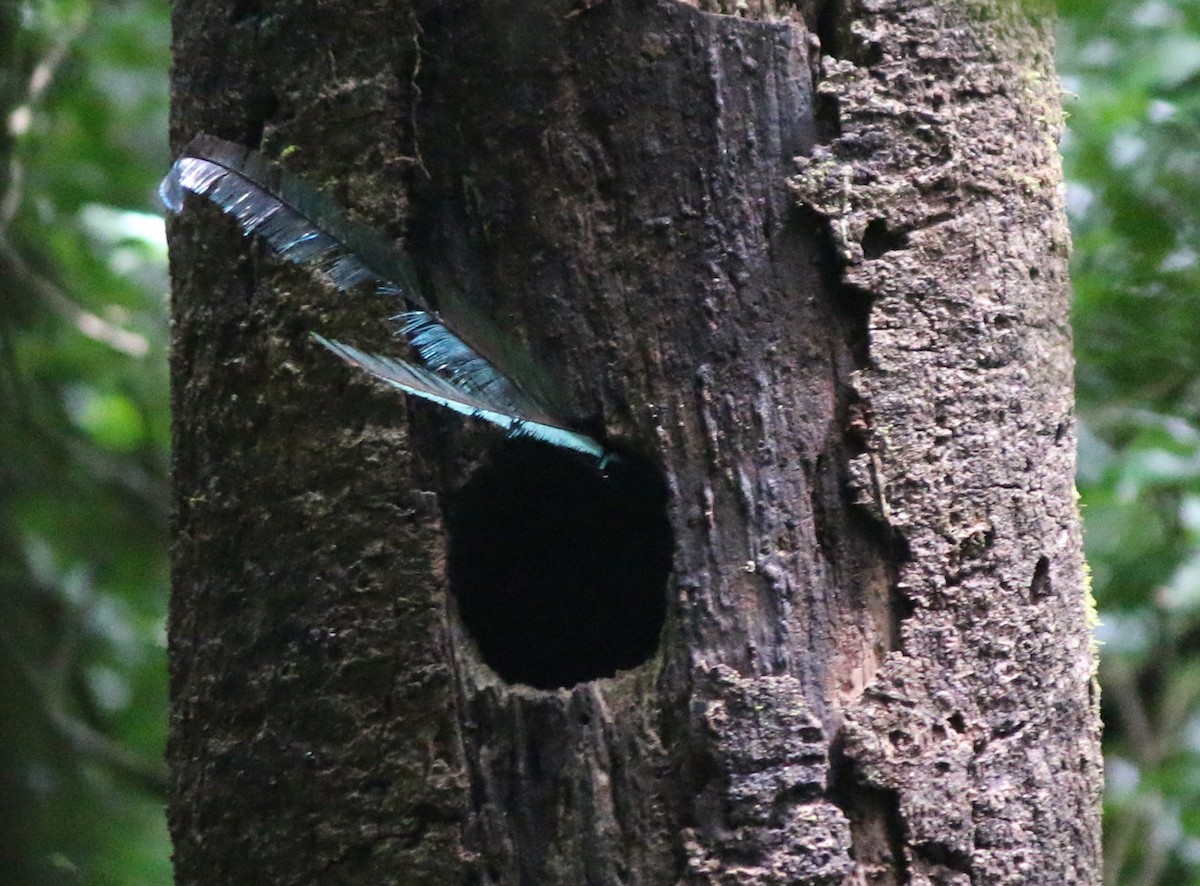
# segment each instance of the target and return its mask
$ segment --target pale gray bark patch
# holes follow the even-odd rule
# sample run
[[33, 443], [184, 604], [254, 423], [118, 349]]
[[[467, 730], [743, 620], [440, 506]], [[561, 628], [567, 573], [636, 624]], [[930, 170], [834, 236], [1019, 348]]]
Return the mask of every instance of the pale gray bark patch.
[[692, 698], [692, 712], [712, 763], [726, 778], [712, 781], [697, 800], [700, 824], [684, 831], [689, 876], [702, 881], [760, 883], [839, 883], [855, 869], [850, 857], [851, 831], [844, 812], [825, 798], [828, 787], [828, 748], [822, 724], [808, 708], [801, 683], [791, 676], [745, 678], [727, 666], [718, 666], [703, 676]]
[[910, 883], [1098, 883], [1101, 771], [1094, 653], [1073, 481], [1074, 434], [1067, 270], [1068, 241], [1056, 145], [1063, 121], [1047, 22], [1026, 20], [1016, 4], [964, 5], [937, 2], [850, 2], [836, 35], [828, 35], [819, 91], [833, 110], [837, 136], [802, 160], [792, 184], [798, 198], [827, 218], [847, 288], [870, 297], [866, 354], [853, 382], [868, 426], [865, 451], [851, 464], [856, 499], [903, 540], [911, 554], [897, 582], [912, 611], [900, 625], [900, 645], [846, 713], [846, 759], [861, 782], [896, 793]]

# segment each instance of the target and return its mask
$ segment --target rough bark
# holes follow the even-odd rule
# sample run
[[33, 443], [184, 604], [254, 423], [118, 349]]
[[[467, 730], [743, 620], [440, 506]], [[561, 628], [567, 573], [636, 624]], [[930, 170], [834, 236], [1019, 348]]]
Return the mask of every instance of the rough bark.
[[356, 379], [304, 342], [310, 328], [377, 350], [392, 350], [381, 299], [336, 297], [270, 257], [201, 205], [175, 226], [176, 567], [171, 629], [173, 695], [171, 819], [179, 883], [583, 883], [1092, 882], [1098, 879], [1098, 720], [1072, 473], [1074, 445], [1064, 223], [1054, 142], [1061, 122], [1046, 25], [1009, 5], [861, 1], [752, 20], [641, 0], [395, 3], [296, 3], [270, 9], [185, 2], [176, 6], [176, 144], [200, 129], [264, 149], [403, 241], [431, 286], [477, 299], [554, 373], [589, 428], [610, 438], [624, 457], [606, 472], [538, 444], [507, 443]]
[[859, 700], [846, 708], [845, 753], [863, 781], [895, 794], [904, 831], [906, 864], [913, 881], [1012, 883], [1092, 881], [1099, 877], [1098, 808], [1100, 777], [1096, 688], [1079, 532], [1073, 493], [1074, 439], [1067, 270], [1068, 242], [1056, 145], [1062, 122], [1046, 21], [1028, 20], [1014, 4], [937, 4], [865, 2], [828, 50], [820, 91], [836, 104], [838, 136], [807, 159], [793, 183], [798, 195], [828, 219], [845, 266], [844, 285], [869, 297], [867, 357], [852, 386], [864, 405], [865, 451], [850, 462], [858, 503], [875, 511], [908, 550], [896, 584], [907, 604], [898, 646]]

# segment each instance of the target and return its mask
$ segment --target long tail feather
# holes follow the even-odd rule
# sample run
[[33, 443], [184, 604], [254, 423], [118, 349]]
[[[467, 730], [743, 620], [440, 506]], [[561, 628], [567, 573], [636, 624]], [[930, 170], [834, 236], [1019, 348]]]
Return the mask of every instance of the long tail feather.
[[410, 261], [375, 231], [351, 224], [329, 198], [247, 148], [206, 135], [198, 135], [174, 164], [158, 189], [163, 203], [173, 213], [181, 212], [187, 190], [208, 198], [237, 220], [246, 235], [261, 235], [283, 259], [321, 270], [335, 287], [344, 290], [369, 282], [384, 292], [399, 295], [418, 309], [400, 314], [401, 330], [432, 371], [315, 336], [322, 344], [352, 364], [409, 393], [458, 412], [481, 417], [517, 435], [529, 436], [607, 459], [603, 448], [591, 438], [573, 431], [557, 415], [562, 412], [555, 387], [526, 352], [469, 303], [451, 293], [440, 293], [436, 312], [420, 289]]
[[425, 363], [434, 371], [446, 376], [459, 386], [493, 403], [503, 404], [513, 411], [521, 413], [530, 419], [551, 420], [549, 415], [539, 401], [520, 387], [511, 379], [499, 373], [493, 365], [483, 358], [439, 321], [438, 317], [430, 312], [414, 311], [399, 315], [392, 319], [401, 321], [401, 331], [416, 349]]
[[608, 457], [605, 448], [591, 438], [559, 424], [533, 420], [526, 416], [512, 411], [508, 404], [494, 402], [479, 392], [468, 391], [451, 380], [423, 368], [384, 356], [364, 352], [346, 344], [311, 333], [315, 340], [350, 364], [411, 395], [426, 399], [459, 413], [488, 421], [506, 430], [513, 436], [526, 436], [591, 455], [603, 461]]
[[279, 255], [293, 263], [317, 266], [338, 289], [346, 290], [365, 282], [398, 292], [415, 304], [428, 308], [407, 258], [398, 254], [377, 232], [349, 223], [331, 200], [301, 180], [280, 171], [255, 152], [209, 135], [199, 135], [191, 142], [160, 184], [159, 193], [164, 205], [174, 214], [182, 211], [185, 190], [208, 197], [226, 213], [234, 216], [246, 234], [262, 235]]

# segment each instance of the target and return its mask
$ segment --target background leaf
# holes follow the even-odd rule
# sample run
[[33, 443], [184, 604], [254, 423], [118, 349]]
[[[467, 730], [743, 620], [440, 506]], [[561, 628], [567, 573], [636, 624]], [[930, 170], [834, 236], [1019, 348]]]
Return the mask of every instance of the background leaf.
[[1080, 431], [1078, 483], [1083, 501], [1087, 551], [1100, 613], [1101, 665], [1108, 785], [1105, 828], [1106, 883], [1200, 883], [1200, 550], [1200, 315], [1196, 299], [1200, 280], [1200, 4], [1190, 0], [1097, 3], [1069, 0], [1061, 8], [1059, 67], [1068, 92], [1069, 133], [1063, 144], [1073, 231]]

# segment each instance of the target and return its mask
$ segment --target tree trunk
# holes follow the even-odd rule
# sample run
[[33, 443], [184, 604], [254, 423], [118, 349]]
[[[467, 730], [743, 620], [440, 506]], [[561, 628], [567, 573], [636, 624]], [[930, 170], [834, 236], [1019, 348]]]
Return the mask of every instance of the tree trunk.
[[550, 370], [591, 432], [608, 438], [621, 457], [605, 468], [541, 444], [507, 440], [354, 376], [306, 339], [310, 330], [390, 353], [390, 299], [336, 295], [275, 258], [198, 200], [173, 227], [176, 560], [170, 636], [173, 691], [171, 819], [179, 884], [1055, 883], [1098, 882], [1100, 761], [1094, 661], [1076, 508], [1066, 231], [1055, 142], [1062, 124], [1047, 21], [1012, 0], [853, 0], [731, 17], [664, 0], [560, 0], [217, 5], [184, 0], [176, 5], [175, 144], [202, 130], [264, 150], [403, 243], [433, 291], [474, 299]]

